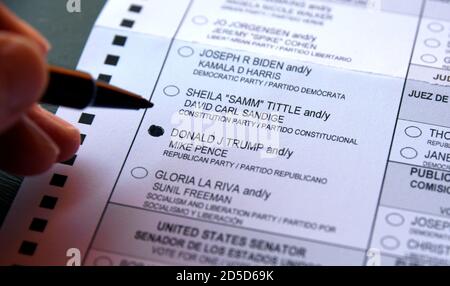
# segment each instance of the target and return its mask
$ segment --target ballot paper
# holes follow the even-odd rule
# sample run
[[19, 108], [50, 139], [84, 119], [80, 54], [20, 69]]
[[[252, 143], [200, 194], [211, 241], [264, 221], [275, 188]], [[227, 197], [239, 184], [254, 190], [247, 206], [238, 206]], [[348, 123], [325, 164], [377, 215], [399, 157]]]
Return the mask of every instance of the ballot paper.
[[26, 179], [1, 229], [0, 244], [0, 263], [6, 265], [401, 265], [449, 265], [450, 259], [450, 2], [442, 0], [254, 0], [109, 0], [97, 19], [78, 65], [78, 69], [89, 72], [99, 79], [142, 95], [154, 103], [154, 108], [138, 111], [92, 108], [82, 111], [60, 108], [56, 114], [77, 126], [82, 132], [82, 145], [73, 159], [58, 164], [46, 174]]

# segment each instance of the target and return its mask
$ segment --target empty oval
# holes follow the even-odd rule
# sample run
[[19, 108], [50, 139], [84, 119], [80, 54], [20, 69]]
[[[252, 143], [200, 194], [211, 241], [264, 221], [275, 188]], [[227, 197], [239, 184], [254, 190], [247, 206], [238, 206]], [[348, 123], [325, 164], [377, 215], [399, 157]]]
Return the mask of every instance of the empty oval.
[[183, 46], [178, 49], [178, 54], [183, 57], [189, 57], [193, 55], [194, 54], [194, 50], [191, 47], [187, 46]]
[[403, 216], [397, 213], [391, 213], [387, 215], [386, 218], [387, 223], [393, 226], [399, 226], [403, 224], [405, 220]]
[[98, 257], [94, 260], [94, 265], [97, 266], [111, 266], [113, 265], [113, 261], [108, 257], [102, 256]]
[[163, 91], [165, 95], [170, 96], [174, 96], [178, 95], [180, 91], [178, 87], [173, 85], [168, 85], [170, 86], [166, 86]]
[[134, 178], [138, 179], [142, 179], [146, 177], [147, 177], [148, 173], [147, 169], [146, 169], [143, 167], [136, 167], [131, 170], [131, 174]]
[[430, 54], [425, 54], [421, 56], [421, 60], [426, 63], [434, 63], [438, 60], [437, 59], [434, 55]]
[[381, 239], [381, 244], [384, 248], [389, 250], [393, 250], [399, 247], [400, 243], [400, 242], [396, 237], [392, 236], [386, 236]]
[[440, 32], [444, 30], [444, 26], [442, 24], [435, 22], [433, 22], [428, 25], [428, 29], [434, 32]]
[[401, 149], [400, 153], [402, 156], [403, 157], [407, 159], [413, 159], [417, 157], [418, 153], [414, 148], [408, 147], [406, 147]]
[[208, 18], [204, 16], [200, 15], [198, 16], [196, 16], [192, 18], [192, 22], [195, 24], [199, 25], [203, 25], [207, 23], [208, 22]]
[[410, 137], [415, 138], [419, 137], [423, 134], [422, 133], [421, 129], [416, 126], [410, 126], [405, 129], [405, 134]]
[[438, 40], [431, 38], [424, 40], [424, 44], [428, 47], [435, 48], [439, 47], [441, 43]]

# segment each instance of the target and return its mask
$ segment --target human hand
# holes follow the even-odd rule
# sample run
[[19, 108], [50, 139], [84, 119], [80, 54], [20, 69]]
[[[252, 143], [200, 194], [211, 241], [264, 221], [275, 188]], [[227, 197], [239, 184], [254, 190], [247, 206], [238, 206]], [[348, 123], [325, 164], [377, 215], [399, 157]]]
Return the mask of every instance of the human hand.
[[46, 60], [46, 55], [51, 45], [35, 30], [7, 9], [4, 4], [0, 3], [0, 169], [19, 175], [32, 175], [47, 171], [55, 162], [67, 160], [72, 157], [80, 145], [80, 133], [76, 128], [42, 108], [36, 103], [46, 88], [48, 74]]

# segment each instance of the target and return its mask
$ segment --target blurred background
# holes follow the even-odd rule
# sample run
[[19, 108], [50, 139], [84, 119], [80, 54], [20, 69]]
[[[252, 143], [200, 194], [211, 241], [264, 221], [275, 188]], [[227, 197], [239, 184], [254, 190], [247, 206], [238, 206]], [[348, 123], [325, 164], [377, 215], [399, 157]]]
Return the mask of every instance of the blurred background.
[[[81, 0], [81, 13], [69, 13], [66, 8], [67, 0], [3, 0], [4, 3], [19, 16], [28, 22], [43, 34], [50, 42], [53, 45], [48, 58], [49, 63], [69, 68], [75, 68], [91, 29], [106, 0]], [[10, 175], [0, 171], [0, 228], [20, 186], [23, 178]], [[56, 107], [50, 106], [45, 107], [55, 113]]]

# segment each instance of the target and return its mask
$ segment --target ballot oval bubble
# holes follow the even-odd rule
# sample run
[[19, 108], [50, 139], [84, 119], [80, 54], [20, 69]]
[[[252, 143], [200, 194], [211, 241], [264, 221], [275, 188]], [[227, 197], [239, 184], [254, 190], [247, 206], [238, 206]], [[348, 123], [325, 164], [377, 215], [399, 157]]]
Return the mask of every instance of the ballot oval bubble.
[[193, 55], [194, 53], [194, 52], [193, 48], [192, 48], [188, 46], [183, 46], [178, 49], [178, 54], [183, 57], [189, 57]]
[[444, 30], [444, 26], [440, 23], [436, 22], [432, 22], [427, 25], [429, 26], [427, 26], [430, 31], [435, 32], [440, 32]]
[[160, 126], [155, 125], [151, 125], [148, 130], [149, 135], [151, 135], [153, 137], [160, 137], [165, 134], [163, 133], [165, 132], [163, 128]]
[[400, 242], [396, 237], [388, 235], [389, 236], [384, 236], [381, 240], [381, 244], [383, 247], [384, 248], [389, 250], [393, 250], [397, 249], [400, 245]]
[[387, 223], [392, 226], [401, 226], [404, 222], [405, 220], [403, 216], [398, 213], [388, 213], [390, 214], [386, 215], [386, 219], [385, 217]]
[[400, 150], [400, 155], [406, 159], [413, 159], [417, 157], [418, 153], [414, 148], [410, 147], [405, 147]]
[[170, 86], [166, 86], [163, 90], [164, 94], [171, 97], [176, 96], [180, 93], [180, 89], [177, 86], [173, 85], [168, 85]]
[[436, 48], [440, 46], [441, 45], [440, 41], [436, 40], [438, 39], [429, 38], [424, 41], [424, 44], [428, 47], [432, 48]]
[[424, 54], [420, 57], [423, 62], [431, 64], [431, 63], [435, 63], [437, 60], [437, 59], [434, 55], [430, 54]]
[[208, 23], [208, 18], [202, 15], [197, 15], [199, 16], [195, 16], [192, 18], [192, 22], [197, 25], [204, 25]]
[[96, 266], [112, 266], [113, 264], [113, 260], [108, 257], [104, 256], [100, 256], [96, 258], [95, 259], [93, 263]]
[[419, 127], [415, 126], [410, 126], [405, 129], [405, 134], [410, 137], [413, 138], [417, 138], [421, 136], [422, 135], [422, 131]]
[[132, 169], [131, 172], [132, 177], [134, 177], [136, 179], [142, 179], [148, 176], [148, 170], [146, 168], [142, 167], [136, 167]]

